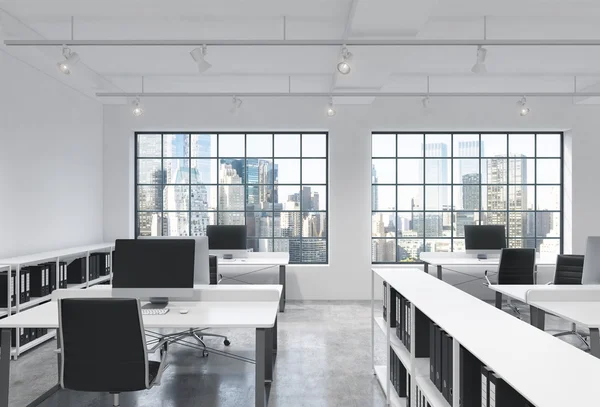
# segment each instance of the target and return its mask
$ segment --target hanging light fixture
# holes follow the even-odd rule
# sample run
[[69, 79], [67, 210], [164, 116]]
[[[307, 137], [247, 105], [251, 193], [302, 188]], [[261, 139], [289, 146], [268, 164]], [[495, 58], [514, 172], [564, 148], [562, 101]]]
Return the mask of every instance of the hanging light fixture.
[[205, 72], [213, 66], [204, 58], [207, 54], [207, 46], [203, 45], [202, 47], [198, 47], [192, 50], [190, 54], [196, 63], [199, 71], [201, 73]]
[[137, 97], [133, 100], [132, 105], [132, 112], [133, 116], [138, 117], [142, 116], [144, 114], [144, 110], [141, 104], [140, 98], [138, 97]]
[[78, 63], [80, 59], [78, 53], [71, 51], [71, 49], [63, 45], [62, 53], [64, 58], [65, 59], [57, 63], [57, 68], [58, 66], [59, 71], [68, 76], [71, 72], [72, 67]]
[[487, 68], [485, 63], [487, 54], [487, 49], [481, 46], [478, 46], [477, 51], [476, 63], [473, 66], [471, 70], [474, 73], [478, 74], [487, 73]]
[[328, 117], [332, 117], [336, 115], [336, 111], [334, 107], [333, 100], [331, 97], [328, 105], [327, 106], [326, 113]]
[[519, 112], [520, 116], [525, 116], [529, 114], [531, 110], [527, 105], [527, 101], [525, 96], [523, 96], [517, 103], [517, 104], [519, 107]]
[[430, 98], [429, 96], [425, 96], [422, 100], [421, 102], [424, 109], [427, 109], [429, 106], [430, 102]]
[[348, 75], [351, 71], [351, 67], [349, 63], [352, 57], [352, 53], [350, 53], [346, 46], [343, 46], [341, 55], [342, 59], [342, 61], [337, 64], [337, 68], [338, 72], [344, 75]]
[[243, 103], [243, 101], [235, 96], [233, 96], [232, 102], [232, 106], [229, 111], [233, 114], [237, 114], [238, 111], [241, 107]]

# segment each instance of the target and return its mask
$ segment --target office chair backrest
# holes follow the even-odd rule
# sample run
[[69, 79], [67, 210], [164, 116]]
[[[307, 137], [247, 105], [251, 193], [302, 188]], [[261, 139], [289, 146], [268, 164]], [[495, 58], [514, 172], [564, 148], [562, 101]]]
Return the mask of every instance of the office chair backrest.
[[59, 300], [59, 321], [61, 356], [61, 372], [60, 383], [63, 388], [79, 391], [98, 392], [121, 392], [142, 390], [149, 387], [147, 354], [145, 338], [139, 302], [135, 299], [103, 298], [69, 298]]
[[584, 262], [584, 255], [558, 255], [557, 258], [556, 269], [554, 279], [554, 285], [580, 285], [582, 281], [582, 277]]
[[586, 249], [582, 277], [582, 284], [600, 284], [600, 236], [588, 236], [586, 244]]
[[530, 284], [534, 284], [535, 253], [535, 249], [511, 249], [502, 249], [498, 273], [498, 284], [514, 284], [519, 285]]

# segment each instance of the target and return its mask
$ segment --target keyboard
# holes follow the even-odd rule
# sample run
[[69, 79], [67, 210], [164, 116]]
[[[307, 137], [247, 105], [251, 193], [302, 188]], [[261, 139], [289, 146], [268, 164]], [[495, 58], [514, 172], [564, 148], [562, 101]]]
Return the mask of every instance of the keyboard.
[[142, 308], [142, 315], [164, 315], [169, 312], [169, 308]]

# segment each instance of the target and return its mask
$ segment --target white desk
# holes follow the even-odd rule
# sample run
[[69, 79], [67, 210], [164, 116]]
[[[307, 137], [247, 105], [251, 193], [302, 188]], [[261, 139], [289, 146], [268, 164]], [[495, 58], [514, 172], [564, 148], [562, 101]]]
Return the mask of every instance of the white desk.
[[[256, 330], [255, 406], [263, 407], [267, 405], [267, 384], [272, 381], [274, 355], [277, 350], [277, 317], [282, 287], [278, 285], [261, 286], [203, 286], [194, 288], [194, 296], [202, 301], [176, 301], [169, 304], [170, 311], [164, 315], [143, 315], [144, 328], [170, 328], [185, 329], [201, 327], [240, 328], [252, 328]], [[85, 298], [110, 297], [110, 288], [103, 287], [92, 290], [58, 290], [53, 293], [53, 301], [0, 320], [1, 335], [0, 340], [0, 406], [8, 406], [10, 377], [10, 352], [11, 328], [24, 328], [37, 327], [58, 329], [58, 307], [56, 298], [78, 297]], [[190, 311], [186, 314], [181, 314], [177, 311], [183, 307]], [[49, 392], [59, 390], [57, 384]], [[33, 405], [42, 401], [38, 399]], [[50, 393], [46, 393], [43, 397], [47, 397]]]
[[237, 283], [246, 283], [239, 279], [246, 275], [255, 273], [262, 270], [274, 267], [279, 267], [279, 279], [278, 283], [283, 286], [283, 291], [280, 303], [280, 312], [284, 312], [286, 300], [286, 268], [289, 263], [289, 253], [279, 252], [272, 253], [258, 252], [249, 252], [247, 258], [237, 258], [228, 260], [218, 257], [218, 268], [234, 269], [254, 267], [263, 267], [258, 270], [248, 272], [244, 272], [230, 277], [224, 277], [223, 280], [232, 280]]
[[[454, 369], [461, 365], [456, 352], [458, 343], [463, 346], [506, 381], [537, 407], [553, 407], [589, 405], [600, 398], [600, 387], [597, 382], [600, 375], [600, 361], [576, 348], [521, 321], [458, 289], [428, 275], [417, 269], [373, 269], [377, 274], [454, 338]], [[459, 392], [454, 391], [454, 406], [458, 405]], [[460, 380], [459, 370], [454, 370], [454, 380]], [[454, 389], [460, 388], [455, 381]]]

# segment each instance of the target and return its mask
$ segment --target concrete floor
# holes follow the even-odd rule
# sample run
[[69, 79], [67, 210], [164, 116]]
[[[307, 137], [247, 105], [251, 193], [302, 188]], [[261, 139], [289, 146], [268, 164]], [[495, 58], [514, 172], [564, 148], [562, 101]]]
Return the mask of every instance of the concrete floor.
[[[370, 302], [289, 302], [285, 313], [279, 315], [279, 349], [269, 401], [269, 407], [383, 407], [385, 403], [384, 395], [371, 369], [371, 343]], [[253, 407], [254, 395], [254, 366], [213, 354], [203, 359], [198, 351], [173, 345], [170, 351], [170, 365], [163, 377], [161, 385], [150, 390], [122, 395], [121, 406], [168, 407]], [[10, 406], [25, 406], [57, 382], [56, 367], [55, 340], [23, 355], [11, 365], [11, 385]], [[42, 407], [89, 407], [112, 406], [112, 397], [106, 394], [60, 391], [42, 403]], [[232, 343], [227, 350], [250, 358], [254, 358], [254, 333], [249, 330], [226, 331]], [[376, 331], [376, 365], [385, 363], [385, 339], [381, 332]], [[552, 317], [547, 317], [547, 329], [566, 329], [569, 324]], [[226, 349], [218, 339], [207, 339], [209, 345], [218, 349]], [[571, 336], [564, 339], [578, 346]], [[523, 320], [528, 321], [528, 315], [525, 311]]]

